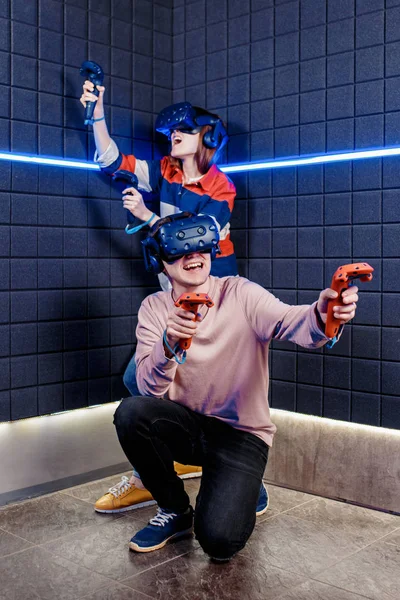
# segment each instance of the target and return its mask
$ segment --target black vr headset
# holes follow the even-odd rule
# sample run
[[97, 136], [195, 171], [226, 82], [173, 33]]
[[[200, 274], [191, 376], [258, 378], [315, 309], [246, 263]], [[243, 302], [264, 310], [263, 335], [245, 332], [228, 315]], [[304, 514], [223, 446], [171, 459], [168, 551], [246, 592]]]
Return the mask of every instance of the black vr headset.
[[154, 224], [146, 238], [142, 242], [145, 266], [146, 270], [151, 273], [158, 274], [164, 270], [163, 260], [170, 265], [183, 256], [196, 252], [210, 252], [212, 261], [220, 251], [218, 244], [219, 240], [218, 229], [213, 218], [208, 215], [198, 215], [187, 212], [182, 212], [161, 219]]
[[192, 106], [189, 102], [183, 102], [168, 106], [161, 111], [156, 120], [155, 129], [170, 138], [172, 130], [179, 130], [185, 133], [193, 134], [199, 132], [202, 126], [209, 125], [213, 128], [210, 131], [206, 132], [203, 138], [203, 143], [206, 148], [220, 150], [224, 147], [228, 140], [228, 135], [222, 121], [218, 116], [207, 111], [199, 107]]

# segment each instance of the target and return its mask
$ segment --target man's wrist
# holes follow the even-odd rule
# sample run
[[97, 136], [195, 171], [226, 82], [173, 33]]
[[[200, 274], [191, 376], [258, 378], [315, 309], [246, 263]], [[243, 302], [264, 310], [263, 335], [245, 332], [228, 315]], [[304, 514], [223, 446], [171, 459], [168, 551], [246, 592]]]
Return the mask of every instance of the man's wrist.
[[318, 325], [322, 332], [325, 334], [325, 324], [318, 309], [317, 304], [315, 306], [315, 313]]
[[165, 340], [163, 337], [163, 343], [164, 353], [167, 359], [172, 359], [174, 355], [171, 353], [167, 346], [165, 342]]

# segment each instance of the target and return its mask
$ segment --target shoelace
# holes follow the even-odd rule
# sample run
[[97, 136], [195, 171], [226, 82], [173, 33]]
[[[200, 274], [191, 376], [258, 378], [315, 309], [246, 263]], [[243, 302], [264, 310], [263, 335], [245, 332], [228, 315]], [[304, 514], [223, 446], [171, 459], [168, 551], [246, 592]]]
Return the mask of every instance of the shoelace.
[[116, 485], [110, 488], [109, 487], [108, 493], [110, 493], [116, 497], [116, 498], [121, 494], [128, 490], [131, 486], [128, 477], [124, 476], [122, 476], [121, 481]]
[[159, 508], [156, 516], [152, 518], [149, 522], [150, 524], [163, 527], [163, 526], [167, 524], [170, 519], [177, 516], [177, 514], [175, 513], [166, 513], [163, 509]]

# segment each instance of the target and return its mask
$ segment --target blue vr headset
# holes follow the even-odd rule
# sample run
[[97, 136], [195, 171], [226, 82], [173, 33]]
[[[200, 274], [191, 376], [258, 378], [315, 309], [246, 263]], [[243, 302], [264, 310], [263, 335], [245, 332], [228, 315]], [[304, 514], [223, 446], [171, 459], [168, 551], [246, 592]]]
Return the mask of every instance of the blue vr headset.
[[160, 219], [154, 224], [146, 238], [142, 242], [145, 266], [146, 270], [151, 273], [158, 274], [164, 270], [163, 261], [170, 264], [174, 262], [183, 256], [195, 252], [210, 252], [212, 261], [220, 251], [218, 244], [219, 236], [218, 229], [213, 218], [208, 215], [197, 215], [187, 212], [183, 212]]
[[199, 107], [192, 106], [189, 102], [183, 102], [168, 106], [161, 111], [156, 120], [155, 126], [156, 130], [169, 137], [173, 130], [179, 130], [185, 133], [195, 134], [199, 132], [202, 126], [209, 125], [213, 128], [210, 131], [206, 132], [203, 138], [203, 143], [206, 148], [221, 150], [228, 140], [228, 135], [222, 121], [218, 116]]

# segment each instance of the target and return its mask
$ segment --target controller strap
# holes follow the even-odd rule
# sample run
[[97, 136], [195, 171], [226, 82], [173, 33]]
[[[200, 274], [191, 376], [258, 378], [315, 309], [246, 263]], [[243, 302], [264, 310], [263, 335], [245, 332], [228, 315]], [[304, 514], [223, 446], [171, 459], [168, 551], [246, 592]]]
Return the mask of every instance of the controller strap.
[[337, 342], [342, 331], [343, 331], [344, 325], [341, 325], [339, 328], [338, 335], [332, 338], [326, 343], [326, 347], [329, 349], [331, 349]]
[[180, 349], [179, 344], [179, 343], [176, 344], [174, 349], [171, 348], [167, 340], [166, 333], [166, 329], [163, 334], [163, 341], [165, 345], [169, 351], [174, 356], [175, 360], [178, 364], [183, 364], [186, 360], [186, 350], [184, 350], [182, 354], [182, 358], [180, 359], [176, 352], [177, 349]]
[[326, 343], [326, 347], [329, 349], [330, 349], [335, 345], [338, 340], [337, 336], [335, 336], [335, 337], [331, 339]]
[[150, 223], [151, 221], [156, 215], [154, 212], [149, 219], [141, 224], [132, 228], [131, 229], [128, 223], [125, 228], [125, 232], [128, 234], [132, 234], [137, 232]]
[[105, 116], [102, 117], [97, 119], [92, 119], [85, 121], [85, 124], [93, 125], [95, 122], [99, 122], [100, 121], [105, 120]]

